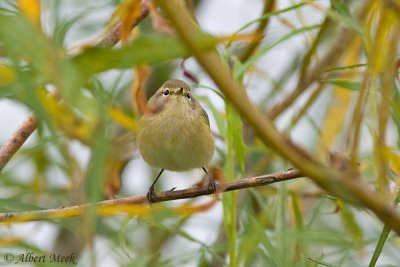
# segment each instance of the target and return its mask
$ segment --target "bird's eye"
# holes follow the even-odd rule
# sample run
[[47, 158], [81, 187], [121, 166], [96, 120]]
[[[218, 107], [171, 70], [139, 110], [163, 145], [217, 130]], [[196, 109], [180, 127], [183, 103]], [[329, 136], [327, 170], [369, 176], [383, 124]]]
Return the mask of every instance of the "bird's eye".
[[190, 92], [187, 92], [186, 95], [187, 99], [189, 99], [190, 101], [191, 97]]
[[170, 94], [170, 90], [169, 89], [165, 89], [167, 90], [164, 90], [163, 95], [167, 96], [168, 95]]

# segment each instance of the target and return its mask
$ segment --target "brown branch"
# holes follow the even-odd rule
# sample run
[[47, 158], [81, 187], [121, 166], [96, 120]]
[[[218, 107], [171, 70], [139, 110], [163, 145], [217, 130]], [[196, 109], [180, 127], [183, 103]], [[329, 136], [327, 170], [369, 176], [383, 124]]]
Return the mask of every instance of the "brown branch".
[[303, 93], [308, 89], [311, 84], [319, 78], [322, 71], [327, 68], [334, 65], [340, 57], [340, 56], [347, 46], [346, 46], [355, 35], [354, 31], [349, 29], [344, 29], [338, 36], [335, 43], [327, 54], [323, 58], [303, 79], [299, 79], [299, 82], [296, 88], [285, 97], [282, 101], [278, 103], [268, 112], [268, 116], [272, 119], [276, 118], [288, 107]]
[[[38, 120], [36, 116], [32, 113], [24, 120], [20, 126], [0, 148], [0, 173], [5, 166], [13, 156], [20, 148], [29, 137], [36, 129], [38, 125]], [[123, 26], [119, 22], [115, 27], [104, 36], [96, 45], [98, 47], [112, 47], [118, 43], [120, 39], [121, 27]], [[132, 23], [132, 29], [140, 23], [148, 14], [148, 9], [145, 3], [142, 7], [141, 15]]]
[[[266, 28], [267, 28], [270, 18], [269, 20], [269, 17], [260, 22], [257, 27], [257, 28], [254, 32], [254, 36], [255, 34], [256, 38], [246, 46], [244, 51], [243, 51], [239, 57], [239, 60], [242, 62], [246, 61], [254, 52], [259, 46], [260, 45], [263, 38], [265, 38], [264, 33]], [[261, 15], [267, 14], [267, 13], [271, 12], [275, 5], [275, 0], [264, 0], [264, 7]]]
[[37, 128], [38, 122], [34, 114], [30, 114], [21, 124], [18, 128], [0, 149], [0, 173], [11, 158], [19, 149], [24, 143], [27, 139], [35, 130]]
[[[308, 89], [311, 84], [319, 79], [322, 71], [334, 65], [340, 58], [340, 57], [347, 47], [348, 43], [356, 36], [354, 29], [344, 28], [338, 33], [336, 38], [329, 50], [317, 64], [307, 72], [306, 70], [309, 66], [311, 61], [311, 57], [314, 53], [317, 45], [322, 39], [321, 35], [326, 34], [327, 28], [330, 28], [331, 19], [327, 18], [322, 27], [318, 35], [309, 51], [305, 56], [301, 73], [298, 83], [295, 89], [291, 92], [280, 102], [275, 105], [268, 113], [269, 117], [274, 120], [284, 111], [302, 94]], [[367, 2], [359, 11], [357, 15], [358, 20], [363, 20], [370, 5]]]
[[[96, 44], [96, 47], [112, 47], [116, 45], [120, 40], [122, 27], [121, 22], [119, 22]], [[142, 7], [141, 14], [132, 22], [131, 29], [132, 29], [138, 25], [144, 18], [146, 18], [149, 13], [149, 11], [146, 4], [145, 3]]]
[[[48, 219], [57, 219], [73, 217], [81, 215], [88, 208], [97, 208], [99, 214], [108, 215], [124, 212], [134, 214], [138, 212], [144, 212], [143, 208], [150, 208], [146, 195], [141, 195], [109, 200], [96, 203], [78, 205], [74, 206], [52, 209], [19, 212], [7, 213], [0, 213], [0, 223], [8, 223], [34, 221]], [[287, 170], [265, 175], [245, 178], [229, 182], [223, 182], [216, 184], [216, 192], [221, 193], [236, 190], [267, 185], [303, 177], [300, 171], [295, 169], [289, 169]], [[186, 189], [173, 191], [156, 192], [157, 202], [163, 202], [180, 199], [185, 199], [212, 194], [213, 193], [209, 186], [197, 186]], [[147, 207], [134, 208], [136, 206], [142, 206], [147, 204]]]

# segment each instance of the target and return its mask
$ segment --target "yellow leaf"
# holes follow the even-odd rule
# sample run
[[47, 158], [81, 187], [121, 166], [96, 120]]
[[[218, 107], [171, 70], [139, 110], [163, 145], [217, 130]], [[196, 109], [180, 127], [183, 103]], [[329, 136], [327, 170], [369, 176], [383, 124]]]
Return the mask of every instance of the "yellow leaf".
[[49, 96], [43, 90], [39, 92], [39, 97], [42, 103], [42, 105], [46, 110], [53, 120], [58, 129], [59, 129], [70, 138], [79, 140], [86, 144], [90, 144], [92, 140], [93, 135], [96, 126], [96, 122], [85, 120], [84, 118], [80, 117], [68, 106], [64, 103], [59, 102], [57, 98]]
[[4, 65], [0, 65], [0, 86], [6, 86], [10, 84], [16, 79], [16, 75], [14, 70], [8, 66]]
[[146, 98], [145, 93], [145, 88], [147, 83], [148, 77], [149, 79], [151, 68], [147, 65], [141, 65], [134, 68], [134, 81], [132, 87], [132, 104], [135, 111], [141, 114], [147, 114], [151, 113], [150, 107], [148, 107]]
[[400, 171], [400, 154], [397, 153], [388, 147], [382, 147], [381, 150], [383, 158], [384, 156], [384, 161], [389, 163], [389, 165], [393, 170], [395, 173], [399, 173]]
[[40, 0], [18, 0], [18, 5], [21, 12], [32, 24], [39, 28], [40, 28], [41, 22], [41, 9]]
[[[5, 216], [8, 214], [2, 214], [3, 216], [1, 219], [0, 224], [5, 224], [10, 225], [17, 222], [23, 222], [43, 220], [52, 220], [69, 218], [83, 215], [87, 210], [92, 208], [95, 209], [96, 213], [102, 216], [110, 216], [120, 214], [127, 214], [139, 217], [143, 217], [161, 212], [167, 211], [182, 216], [191, 216], [193, 213], [204, 212], [210, 209], [218, 202], [216, 198], [214, 198], [205, 203], [196, 205], [192, 204], [184, 204], [180, 206], [172, 208], [168, 208], [162, 205], [158, 205], [156, 204], [152, 206], [140, 204], [127, 204], [122, 201], [117, 199], [111, 203], [99, 203], [99, 205], [94, 205], [86, 204], [78, 206], [74, 206], [58, 209], [41, 210], [16, 213], [11, 216]], [[0, 242], [0, 246], [8, 244], [18, 240], [11, 239]]]
[[19, 243], [23, 242], [24, 238], [20, 237], [11, 237], [7, 238], [2, 238], [0, 241], [0, 247], [8, 247], [19, 244]]
[[151, 207], [144, 205], [140, 205], [120, 204], [116, 204], [118, 205], [99, 206], [97, 210], [99, 215], [105, 216], [109, 216], [117, 214], [127, 214], [134, 215], [139, 217], [143, 217], [144, 216], [153, 213], [155, 209], [152, 210]]
[[227, 41], [230, 43], [236, 41], [250, 42], [263, 37], [263, 35], [259, 33], [247, 33], [243, 34], [236, 34], [225, 36], [218, 37], [215, 39], [219, 42], [222, 42]]
[[208, 210], [213, 207], [217, 202], [218, 204], [217, 197], [212, 198], [212, 199], [205, 203], [196, 205], [192, 204], [183, 204], [183, 205], [176, 208], [174, 210], [183, 215], [188, 216], [194, 213], [203, 212], [204, 212]]
[[393, 39], [393, 35], [397, 30], [398, 18], [396, 12], [391, 9], [387, 8], [384, 4], [381, 4], [375, 13], [379, 19], [375, 36], [373, 38], [372, 50], [371, 50], [369, 59], [370, 65], [370, 69], [373, 75], [377, 75], [384, 72], [386, 66], [392, 59], [390, 55], [391, 40]]
[[113, 121], [114, 121], [120, 125], [128, 129], [130, 129], [136, 132], [138, 128], [138, 127], [137, 123], [135, 119], [129, 116], [122, 111], [116, 108], [112, 107], [111, 107], [109, 108], [108, 109], [108, 114]]
[[141, 0], [125, 0], [124, 2], [120, 4], [118, 8], [113, 15], [113, 18], [117, 17], [121, 23], [121, 28], [120, 37], [122, 42], [126, 42], [132, 29], [132, 26], [136, 20], [140, 17], [142, 13], [141, 6]]
[[[321, 129], [321, 135], [319, 149], [321, 154], [326, 155], [325, 149], [331, 147], [343, 128], [343, 126], [351, 101], [353, 93], [351, 90], [346, 90], [338, 86], [335, 86], [333, 92], [333, 97], [334, 99], [328, 108], [324, 122], [324, 124]], [[350, 65], [358, 63], [359, 55], [359, 48], [361, 44], [360, 39], [355, 38], [349, 45], [345, 57], [344, 61], [344, 65]], [[356, 77], [355, 73], [349, 71], [344, 73], [337, 77], [337, 79], [343, 79], [350, 80]]]

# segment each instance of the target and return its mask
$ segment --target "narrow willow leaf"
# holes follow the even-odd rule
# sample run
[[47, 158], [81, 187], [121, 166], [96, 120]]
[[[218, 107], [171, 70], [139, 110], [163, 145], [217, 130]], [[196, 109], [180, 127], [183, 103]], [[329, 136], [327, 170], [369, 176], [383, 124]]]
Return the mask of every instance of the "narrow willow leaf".
[[[93, 139], [93, 145], [90, 162], [88, 166], [86, 175], [85, 179], [86, 185], [86, 194], [88, 197], [88, 201], [92, 202], [96, 202], [102, 200], [102, 185], [104, 184], [105, 174], [104, 168], [108, 153], [109, 147], [109, 141], [105, 135], [103, 131], [97, 131]], [[95, 216], [95, 213], [92, 215]]]
[[343, 88], [353, 91], [359, 91], [361, 87], [362, 86], [360, 82], [356, 81], [345, 80], [333, 79], [326, 79], [328, 80], [323, 80], [324, 83], [327, 83], [342, 87]]
[[[342, 133], [345, 126], [346, 118], [348, 115], [354, 92], [353, 91], [361, 89], [361, 82], [355, 81], [357, 78], [357, 73], [352, 71], [344, 71], [339, 73], [337, 79], [325, 80], [323, 82], [334, 85], [332, 92], [332, 99], [327, 106], [325, 118], [320, 129], [319, 153], [324, 156], [327, 152], [326, 149], [334, 148], [335, 142]], [[352, 65], [359, 61], [359, 50], [361, 46], [361, 41], [358, 39], [353, 40], [355, 41], [350, 42], [346, 51], [343, 56], [345, 65]], [[345, 91], [341, 88], [350, 89]]]
[[361, 248], [364, 242], [364, 236], [362, 230], [355, 217], [355, 216], [352, 211], [347, 205], [343, 205], [343, 207], [340, 213], [344, 224], [345, 228], [349, 234], [349, 235], [352, 239], [354, 243], [356, 248]]
[[[374, 267], [376, 264], [382, 251], [384, 245], [391, 230], [391, 228], [386, 225], [383, 228], [381, 233], [377, 244], [374, 251], [373, 255], [369, 264], [368, 267]], [[400, 202], [400, 189], [399, 187], [394, 201], [394, 205], [397, 206]]]
[[[239, 266], [254, 266], [253, 261], [261, 259], [268, 262], [268, 266], [282, 266], [277, 258], [279, 252], [273, 245], [270, 241], [264, 228], [265, 226], [260, 223], [260, 217], [255, 217], [250, 213], [243, 211], [243, 215], [246, 215], [246, 219], [243, 226], [243, 230], [239, 237], [238, 258], [238, 262]], [[261, 248], [258, 250], [254, 249], [257, 247]], [[264, 253], [266, 249], [269, 253]]]
[[138, 127], [138, 124], [135, 118], [131, 117], [119, 109], [114, 107], [111, 107], [107, 109], [108, 113], [108, 114], [113, 121], [126, 128], [135, 131], [137, 131]]
[[359, 63], [361, 64], [354, 64], [350, 65], [340, 66], [329, 68], [324, 70], [323, 72], [328, 72], [337, 71], [353, 69], [364, 67], [367, 67], [367, 64], [363, 63]]
[[43, 107], [51, 119], [55, 124], [57, 128], [64, 132], [65, 135], [73, 139], [77, 139], [86, 144], [91, 144], [94, 132], [96, 127], [97, 127], [98, 119], [93, 116], [89, 120], [82, 117], [75, 113], [72, 108], [64, 103], [60, 103], [56, 98], [51, 97], [47, 95], [41, 90], [39, 96]]
[[5, 87], [15, 82], [17, 74], [15, 70], [11, 67], [7, 65], [3, 64], [0, 64], [0, 88], [4, 86]]
[[[116, 68], [123, 69], [130, 68], [137, 65], [144, 64], [151, 64], [163, 62], [179, 58], [185, 58], [191, 55], [191, 53], [182, 41], [177, 37], [153, 36], [142, 36], [123, 47], [118, 49], [104, 48], [99, 48], [95, 47], [88, 49], [82, 53], [72, 58], [72, 60], [78, 67], [85, 76], [89, 76], [93, 74]], [[202, 48], [206, 50], [212, 48], [219, 40], [211, 37], [205, 37], [203, 38], [198, 38]]]
[[[5, 15], [0, 13], [0, 42], [2, 46], [2, 54], [8, 61], [12, 62], [14, 67], [17, 71], [17, 80], [24, 87], [24, 91], [32, 90], [50, 84], [54, 85], [63, 95], [69, 102], [73, 103], [79, 95], [82, 83], [80, 77], [73, 64], [67, 60], [63, 49], [59, 47], [41, 31], [26, 20], [24, 17], [16, 15]], [[31, 98], [25, 101], [32, 101]]]
[[230, 261], [229, 266], [236, 266], [236, 258], [237, 260], [236, 251], [237, 234], [236, 225], [236, 201], [237, 191], [227, 193], [223, 194], [222, 203], [223, 201], [223, 221], [229, 245], [229, 253]]
[[303, 228], [304, 226], [304, 221], [303, 214], [302, 214], [299, 202], [299, 197], [293, 192], [291, 193], [292, 201], [293, 211], [296, 223], [296, 226], [299, 228]]
[[27, 18], [31, 23], [37, 27], [40, 27], [41, 23], [41, 5], [40, 0], [18, 0], [18, 4], [19, 8], [21, 11]]
[[234, 155], [235, 160], [239, 168], [240, 173], [243, 174], [245, 166], [245, 146], [243, 138], [243, 124], [239, 115], [227, 101], [226, 103], [227, 118], [228, 130], [228, 136], [231, 140], [231, 144], [233, 149]]
[[221, 136], [226, 136], [227, 128], [226, 123], [226, 119], [222, 113], [222, 112], [217, 109], [216, 108], [211, 102], [209, 98], [203, 97], [199, 97], [202, 101], [206, 103], [207, 106], [211, 111], [214, 118], [219, 132]]
[[287, 8], [286, 8], [268, 13], [263, 15], [256, 19], [249, 22], [243, 26], [238, 30], [233, 34], [235, 35], [249, 27], [260, 21], [265, 20], [271, 17], [288, 12], [302, 7], [309, 3], [305, 2], [300, 2], [302, 3], [295, 4]]
[[[223, 194], [223, 208], [224, 212], [223, 216], [225, 229], [229, 244], [229, 257], [230, 259], [229, 266], [236, 266], [236, 262], [237, 258], [236, 253], [237, 235], [236, 224], [236, 208], [237, 192], [234, 191], [227, 194]], [[229, 103], [225, 101], [225, 107], [227, 115], [227, 135], [225, 136], [226, 144], [226, 149], [227, 153], [226, 158], [224, 169], [224, 173], [225, 177], [229, 180], [233, 180], [235, 176], [235, 157], [234, 138], [232, 132], [232, 119], [230, 119], [230, 110]]]
[[234, 76], [235, 77], [240, 77], [246, 70], [252, 66], [262, 57], [269, 51], [276, 46], [292, 37], [302, 33], [316, 29], [320, 27], [320, 24], [316, 24], [314, 25], [308, 26], [293, 30], [288, 34], [284, 36], [276, 41], [266, 45], [266, 46], [260, 48], [258, 52], [256, 53], [245, 62], [244, 62], [242, 66], [235, 71]]
[[360, 34], [364, 33], [363, 32], [363, 28], [357, 20], [351, 13], [347, 4], [346, 5], [343, 1], [337, 0], [331, 0], [332, 5], [336, 11], [340, 20], [348, 26], [356, 31]]
[[322, 261], [323, 260], [318, 260], [310, 258], [308, 258], [309, 260], [315, 263], [316, 263], [321, 266], [330, 267], [336, 267], [338, 266]]

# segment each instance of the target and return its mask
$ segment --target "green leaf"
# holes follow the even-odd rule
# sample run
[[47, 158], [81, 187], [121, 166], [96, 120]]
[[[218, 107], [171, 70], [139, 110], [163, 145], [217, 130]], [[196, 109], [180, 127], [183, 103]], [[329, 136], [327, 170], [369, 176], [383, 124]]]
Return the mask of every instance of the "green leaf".
[[303, 216], [301, 211], [299, 202], [299, 198], [296, 193], [292, 192], [289, 194], [291, 195], [293, 210], [296, 224], [297, 228], [303, 228], [304, 226], [304, 221]]
[[286, 8], [268, 13], [263, 15], [256, 19], [249, 22], [243, 26], [238, 30], [233, 34], [235, 35], [247, 28], [260, 21], [265, 20], [271, 17], [284, 13], [300, 8], [309, 3], [307, 2], [300, 2], [302, 3], [295, 4], [287, 8]]
[[94, 145], [92, 151], [90, 162], [88, 167], [85, 179], [86, 185], [86, 194], [90, 202], [94, 202], [102, 200], [102, 186], [104, 183], [105, 176], [104, 165], [106, 161], [107, 157], [107, 153], [109, 148], [109, 141], [105, 135], [104, 131], [98, 131], [94, 139]]
[[352, 16], [348, 6], [349, 5], [340, 0], [331, 0], [332, 5], [335, 10], [335, 11], [337, 11], [338, 18], [339, 16], [338, 21], [342, 21], [344, 24], [353, 29], [360, 34], [363, 34], [363, 29], [359, 22]]
[[11, 198], [7, 199], [0, 199], [0, 205], [1, 209], [0, 212], [9, 212], [24, 211], [37, 210], [42, 209], [38, 207], [38, 206], [27, 203], [24, 203], [19, 200], [20, 199], [14, 198]]
[[[243, 127], [242, 122], [238, 114], [226, 100], [225, 105], [227, 120], [227, 135], [225, 136], [227, 149], [227, 155], [224, 170], [225, 177], [229, 180], [233, 180], [235, 177], [235, 160], [237, 163], [242, 175], [244, 172], [244, 158], [245, 158], [243, 137], [242, 134]], [[224, 223], [229, 243], [229, 248], [230, 266], [236, 266], [236, 262], [237, 258], [236, 253], [237, 236], [236, 207], [237, 192], [231, 192], [223, 194]]]
[[236, 219], [236, 207], [237, 191], [232, 192], [224, 193], [222, 198], [223, 208], [223, 221], [229, 245], [229, 252], [230, 262], [229, 266], [236, 266], [236, 257], [237, 259], [236, 252], [237, 235], [236, 224], [237, 226]]
[[199, 97], [200, 100], [205, 103], [210, 110], [215, 120], [216, 124], [216, 125], [221, 136], [226, 136], [227, 129], [226, 122], [225, 118], [221, 111], [218, 110], [208, 97]]
[[[381, 252], [389, 234], [391, 232], [391, 228], [389, 226], [385, 225], [382, 230], [377, 244], [376, 245], [373, 255], [370, 262], [368, 266], [370, 267], [374, 267], [379, 258]], [[400, 202], [400, 187], [397, 192], [396, 196], [394, 200], [394, 206], [398, 206], [398, 205]]]
[[[68, 102], [73, 102], [79, 94], [82, 84], [80, 77], [74, 66], [70, 61], [66, 60], [65, 51], [59, 47], [49, 38], [36, 28], [23, 17], [18, 15], [8, 16], [0, 13], [0, 42], [3, 56], [9, 61], [13, 63], [13, 67], [18, 71], [14, 72], [19, 75], [16, 79], [23, 89], [12, 93], [17, 95], [21, 90], [27, 99], [22, 101], [29, 102], [31, 106], [38, 105], [36, 97], [34, 96], [33, 89], [44, 88], [45, 85], [52, 84], [61, 92]], [[7, 90], [11, 92], [11, 88]]]
[[[112, 69], [119, 69], [130, 68], [136, 65], [145, 64], [151, 64], [163, 62], [179, 58], [184, 58], [191, 55], [190, 51], [178, 37], [154, 36], [141, 36], [122, 48], [114, 49], [93, 47], [72, 58], [72, 61], [76, 63], [82, 74], [86, 76]], [[203, 37], [198, 40], [204, 50], [209, 49], [219, 42], [217, 39], [210, 37]]]
[[[224, 194], [222, 198], [223, 208], [223, 221], [229, 245], [230, 266], [235, 266], [236, 256], [236, 242], [237, 238], [236, 225], [236, 192], [229, 192]], [[234, 151], [232, 141], [231, 130], [230, 132], [229, 121], [228, 123], [226, 139], [227, 152], [226, 159], [224, 167], [224, 173], [227, 180], [233, 180], [235, 172], [234, 163]], [[226, 101], [226, 108], [228, 113], [228, 104]]]
[[357, 248], [361, 248], [364, 242], [364, 238], [362, 230], [355, 217], [355, 216], [350, 208], [346, 205], [344, 205], [340, 213], [342, 219], [344, 224], [344, 227], [353, 241], [355, 247]]
[[228, 130], [228, 134], [227, 139], [232, 147], [234, 153], [234, 157], [239, 168], [240, 174], [244, 174], [245, 164], [245, 146], [243, 138], [243, 124], [239, 115], [227, 101], [226, 104], [227, 120]]
[[314, 25], [307, 26], [293, 30], [288, 34], [279, 39], [278, 40], [260, 48], [258, 52], [256, 53], [245, 62], [244, 61], [243, 65], [237, 68], [234, 73], [234, 77], [240, 77], [246, 70], [252, 66], [262, 57], [269, 51], [276, 46], [281, 43], [287, 40], [296, 35], [309, 31], [319, 28], [322, 25], [318, 24], [314, 24]]
[[310, 258], [309, 259], [309, 260], [318, 264], [319, 265], [327, 267], [336, 267], [338, 266], [322, 261], [323, 260], [318, 260]]
[[[256, 217], [250, 213], [248, 213], [245, 209], [242, 214], [246, 216], [245, 217], [242, 228], [243, 229], [239, 237], [238, 260], [239, 266], [255, 266], [256, 261], [262, 260], [268, 264], [262, 266], [282, 266], [279, 260], [279, 254], [283, 253], [276, 248], [272, 243], [268, 236], [267, 232], [265, 230], [265, 225], [260, 224], [260, 214]], [[254, 249], [256, 248], [260, 248], [260, 250]], [[267, 249], [268, 253], [264, 253]], [[263, 247], [265, 250], [261, 249]]]
[[340, 71], [343, 70], [347, 70], [359, 68], [365, 67], [369, 66], [365, 63], [361, 63], [359, 64], [355, 64], [343, 66], [339, 66], [330, 68], [323, 70], [323, 72]]
[[359, 91], [362, 85], [360, 82], [353, 81], [347, 80], [329, 79], [325, 80], [323, 80], [324, 83], [328, 83], [354, 91]]
[[237, 57], [233, 58], [234, 63], [233, 68], [234, 79], [238, 82], [241, 83], [243, 83], [244, 76], [245, 72], [238, 70], [243, 68], [243, 64], [242, 63]]
[[[397, 128], [397, 132], [400, 137], [400, 94], [399, 89], [393, 81], [393, 88], [395, 88], [395, 90], [393, 90], [393, 95], [391, 100], [390, 103], [391, 118], [393, 119], [395, 127]], [[398, 139], [397, 142], [397, 146], [400, 147], [400, 139]]]
[[5, 15], [0, 13], [0, 39], [2, 46], [2, 52], [16, 62], [23, 60], [29, 63], [32, 63], [36, 66], [43, 67], [46, 63], [48, 58], [46, 56], [53, 48], [47, 38], [23, 17], [16, 15]]

